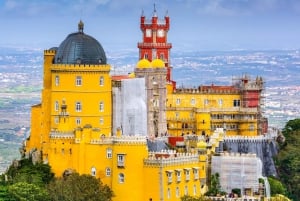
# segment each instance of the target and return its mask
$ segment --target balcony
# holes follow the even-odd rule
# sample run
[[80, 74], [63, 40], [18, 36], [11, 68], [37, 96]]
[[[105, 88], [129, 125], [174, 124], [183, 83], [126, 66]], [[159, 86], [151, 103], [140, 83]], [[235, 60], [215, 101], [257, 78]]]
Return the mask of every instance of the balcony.
[[155, 48], [159, 49], [160, 48], [172, 48], [172, 44], [170, 43], [138, 43], [138, 48], [147, 48], [151, 49]]

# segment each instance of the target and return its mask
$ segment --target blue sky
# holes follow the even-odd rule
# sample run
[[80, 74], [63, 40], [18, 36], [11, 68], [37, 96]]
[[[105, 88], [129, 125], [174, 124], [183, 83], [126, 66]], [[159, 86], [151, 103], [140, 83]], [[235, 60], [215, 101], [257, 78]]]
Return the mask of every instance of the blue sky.
[[137, 44], [142, 38], [139, 26], [140, 17], [143, 9], [146, 17], [151, 18], [155, 2], [159, 18], [163, 18], [167, 10], [171, 20], [171, 26], [168, 39], [173, 45], [174, 50], [223, 50], [246, 49], [300, 49], [300, 0], [161, 0], [157, 1], [149, 0], [0, 0], [0, 23], [2, 27], [0, 33], [0, 46], [11, 46], [38, 47], [44, 49], [59, 45], [69, 33], [77, 31], [77, 24], [81, 18], [85, 24], [84, 32], [94, 37], [102, 44], [106, 51], [117, 49], [135, 49]]

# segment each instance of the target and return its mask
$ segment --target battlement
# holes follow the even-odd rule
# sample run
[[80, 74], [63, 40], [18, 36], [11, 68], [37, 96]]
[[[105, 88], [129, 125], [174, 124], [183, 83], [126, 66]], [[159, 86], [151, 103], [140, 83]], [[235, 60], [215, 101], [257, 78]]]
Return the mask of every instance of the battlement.
[[146, 145], [146, 137], [142, 136], [125, 136], [117, 137], [113, 136], [111, 137], [101, 137], [101, 139], [93, 139], [89, 142], [92, 144], [119, 144], [136, 145]]
[[179, 94], [239, 94], [240, 92], [241, 91], [237, 88], [232, 86], [216, 86], [213, 85], [209, 86], [200, 86], [197, 88], [178, 88], [174, 91], [175, 95], [176, 93]]
[[224, 137], [224, 141], [231, 142], [262, 142], [270, 140], [271, 139], [267, 136], [261, 135], [257, 136], [226, 136]]
[[174, 165], [185, 164], [198, 163], [199, 161], [199, 155], [195, 153], [178, 153], [174, 150], [163, 150], [160, 152], [149, 152], [148, 157], [149, 158], [144, 159], [144, 165], [149, 166], [169, 166]]
[[49, 49], [51, 50], [44, 50], [44, 55], [55, 55], [56, 54], [56, 50]]
[[51, 131], [50, 134], [50, 138], [53, 139], [73, 139], [75, 136], [74, 132], [70, 131], [60, 132], [62, 131]]
[[105, 65], [83, 64], [54, 64], [51, 66], [51, 70], [54, 71], [86, 71], [105, 72], [109, 72], [110, 70], [110, 65]]

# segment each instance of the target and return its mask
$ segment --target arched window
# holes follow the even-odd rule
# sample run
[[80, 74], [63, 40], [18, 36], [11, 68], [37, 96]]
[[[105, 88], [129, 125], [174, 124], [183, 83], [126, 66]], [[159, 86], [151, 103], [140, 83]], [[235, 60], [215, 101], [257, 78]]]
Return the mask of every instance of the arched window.
[[167, 198], [170, 199], [171, 197], [171, 191], [169, 187], [167, 190]]
[[102, 76], [100, 76], [99, 83], [100, 86], [103, 86], [104, 84], [104, 77]]
[[105, 170], [106, 174], [106, 176], [111, 176], [111, 169], [110, 168], [106, 168], [106, 172]]
[[120, 173], [119, 176], [119, 183], [124, 183], [125, 181], [125, 177], [123, 173]]
[[91, 169], [91, 174], [92, 176], [96, 176], [96, 169], [97, 168], [93, 167]]

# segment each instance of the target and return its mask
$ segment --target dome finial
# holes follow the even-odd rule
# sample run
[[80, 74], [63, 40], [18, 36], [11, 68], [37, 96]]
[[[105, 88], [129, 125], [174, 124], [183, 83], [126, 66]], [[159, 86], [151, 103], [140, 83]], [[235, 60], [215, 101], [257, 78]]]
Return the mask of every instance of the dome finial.
[[81, 19], [80, 22], [78, 24], [78, 31], [82, 33], [83, 33], [84, 24]]

